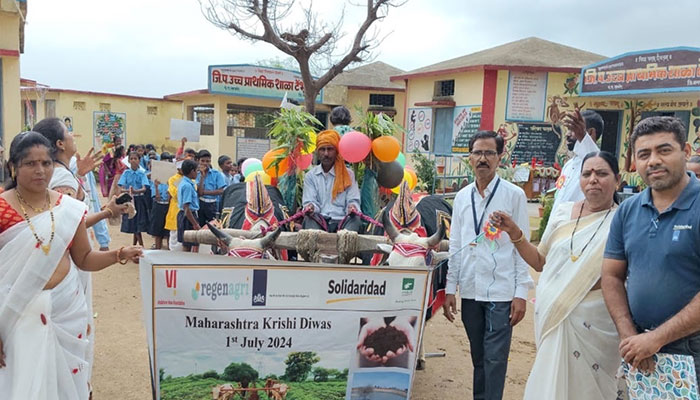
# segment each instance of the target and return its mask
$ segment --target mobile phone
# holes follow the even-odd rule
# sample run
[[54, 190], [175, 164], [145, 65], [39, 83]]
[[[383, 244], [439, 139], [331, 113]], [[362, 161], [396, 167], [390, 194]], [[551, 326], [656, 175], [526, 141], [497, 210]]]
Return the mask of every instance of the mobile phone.
[[132, 196], [128, 193], [121, 193], [123, 194], [119, 195], [115, 201], [116, 204], [119, 205], [124, 204], [131, 201], [132, 200]]

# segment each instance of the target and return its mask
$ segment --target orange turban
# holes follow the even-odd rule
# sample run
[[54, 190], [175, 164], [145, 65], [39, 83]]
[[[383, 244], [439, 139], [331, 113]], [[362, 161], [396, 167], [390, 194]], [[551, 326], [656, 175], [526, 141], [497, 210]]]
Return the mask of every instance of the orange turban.
[[335, 169], [335, 179], [332, 191], [332, 199], [335, 199], [338, 194], [343, 192], [353, 184], [344, 161], [339, 152], [339, 146], [340, 136], [335, 130], [325, 130], [318, 134], [316, 142], [316, 148], [318, 149], [324, 146], [332, 146], [336, 149], [337, 153], [334, 169]]

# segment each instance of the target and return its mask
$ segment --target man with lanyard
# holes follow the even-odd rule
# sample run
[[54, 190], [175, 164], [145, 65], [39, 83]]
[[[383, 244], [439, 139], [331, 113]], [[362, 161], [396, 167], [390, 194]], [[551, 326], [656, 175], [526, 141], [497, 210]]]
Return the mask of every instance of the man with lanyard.
[[200, 226], [204, 226], [208, 222], [218, 217], [218, 203], [225, 188], [226, 184], [223, 174], [219, 171], [211, 168], [211, 153], [207, 150], [199, 150], [197, 158], [199, 165], [196, 182], [200, 205], [198, 216]]
[[[471, 138], [469, 146], [471, 151], [469, 162], [475, 172], [476, 181], [458, 192], [454, 201], [449, 250], [450, 255], [444, 307], [444, 314], [449, 321], [453, 322], [457, 311], [456, 291], [459, 286], [461, 301], [462, 319], [469, 339], [473, 366], [473, 399], [502, 399], [513, 327], [525, 316], [527, 292], [533, 285], [528, 266], [515, 250], [513, 243], [529, 239], [529, 222], [524, 191], [517, 186], [498, 177], [496, 173], [504, 148], [503, 138], [493, 131], [479, 131]], [[500, 237], [491, 238], [484, 235], [489, 213], [498, 210], [510, 214], [523, 233], [520, 238], [510, 238], [503, 232]]]
[[[633, 367], [646, 371], [653, 371], [655, 362], [652, 356], [659, 353], [691, 355], [694, 359], [696, 376], [700, 371], [700, 229], [700, 181], [686, 170], [686, 159], [692, 154], [686, 135], [687, 130], [679, 119], [672, 117], [649, 117], [637, 124], [630, 138], [637, 171], [648, 186], [644, 191], [624, 201], [612, 220], [602, 266], [601, 284], [606, 304], [620, 337], [620, 356]], [[678, 398], [670, 391], [656, 398]]]
[[573, 157], [566, 162], [556, 183], [557, 190], [552, 209], [553, 211], [560, 203], [569, 202], [575, 202], [585, 199], [580, 187], [580, 176], [583, 158], [590, 152], [596, 152], [600, 151], [596, 143], [597, 138], [603, 134], [604, 122], [601, 116], [593, 110], [585, 110], [581, 113], [578, 109], [572, 112], [568, 112], [563, 118], [563, 124], [568, 130], [566, 137], [568, 149], [573, 153]]
[[305, 176], [302, 203], [304, 208], [307, 212], [304, 218], [302, 229], [318, 229], [330, 232], [336, 232], [341, 229], [359, 232], [361, 221], [358, 214], [360, 207], [360, 193], [352, 171], [345, 166], [345, 162], [338, 152], [339, 134], [333, 130], [327, 130], [320, 133], [317, 137], [317, 154], [320, 164], [311, 169]]

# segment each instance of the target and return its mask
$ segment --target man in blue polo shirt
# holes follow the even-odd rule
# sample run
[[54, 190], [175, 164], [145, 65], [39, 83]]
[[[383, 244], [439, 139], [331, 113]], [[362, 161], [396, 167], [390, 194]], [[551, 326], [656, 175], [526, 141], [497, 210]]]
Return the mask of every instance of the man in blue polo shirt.
[[686, 172], [686, 160], [690, 155], [691, 150], [686, 137], [686, 127], [675, 117], [651, 117], [643, 120], [636, 126], [630, 138], [636, 161], [637, 171], [648, 186], [642, 193], [622, 203], [612, 222], [603, 261], [602, 287], [607, 307], [616, 325], [620, 338], [620, 354], [631, 366], [650, 372], [654, 366], [652, 357], [656, 352], [693, 355], [697, 374], [700, 370], [700, 228], [700, 181]]
[[197, 192], [200, 200], [199, 223], [202, 227], [208, 222], [218, 217], [218, 203], [224, 190], [227, 185], [224, 176], [220, 171], [211, 168], [211, 153], [207, 150], [200, 150], [197, 156], [197, 160], [199, 163], [199, 170], [196, 181], [197, 185]]

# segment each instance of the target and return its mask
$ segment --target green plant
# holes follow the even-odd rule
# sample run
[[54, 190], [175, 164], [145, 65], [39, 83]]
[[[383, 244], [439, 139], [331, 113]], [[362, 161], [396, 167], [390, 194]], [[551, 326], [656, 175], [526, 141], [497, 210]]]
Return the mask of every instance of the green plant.
[[418, 180], [417, 186], [419, 186], [429, 193], [434, 193], [434, 189], [435, 179], [437, 175], [437, 170], [435, 161], [430, 159], [416, 150], [413, 154], [413, 159]]
[[364, 117], [356, 124], [356, 129], [361, 132], [366, 134], [371, 140], [381, 136], [393, 135], [404, 132], [403, 127], [393, 121], [391, 117], [383, 113], [376, 114], [370, 111], [365, 112], [360, 106], [356, 106], [356, 111]]
[[554, 196], [547, 196], [545, 193], [540, 196], [541, 201], [541, 205], [543, 208], [543, 212], [538, 229], [538, 238], [541, 239], [547, 225], [552, 209], [554, 201]]

